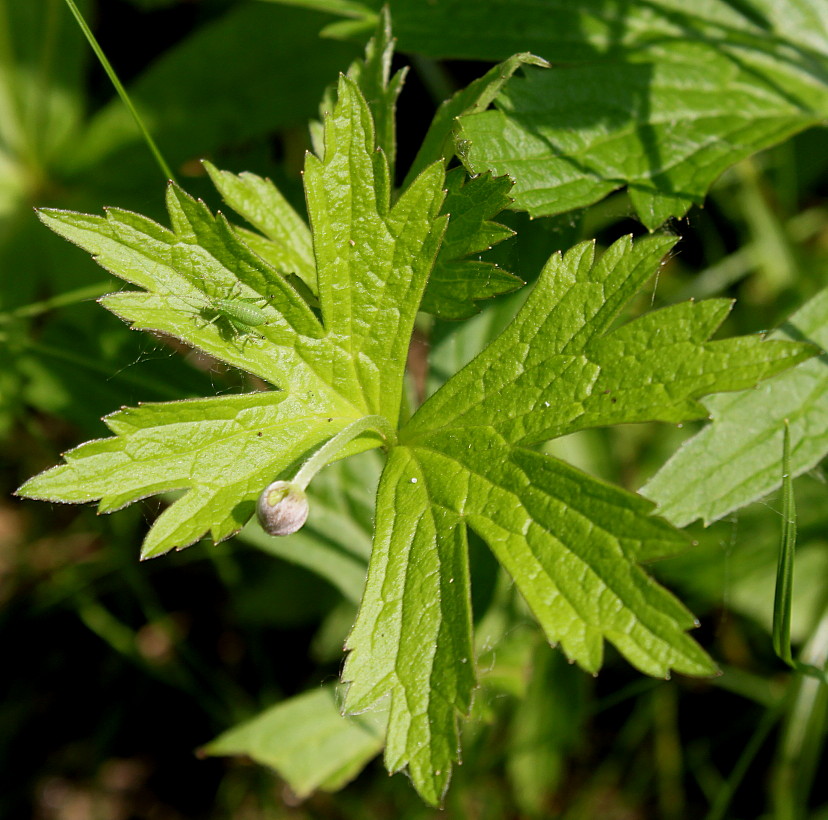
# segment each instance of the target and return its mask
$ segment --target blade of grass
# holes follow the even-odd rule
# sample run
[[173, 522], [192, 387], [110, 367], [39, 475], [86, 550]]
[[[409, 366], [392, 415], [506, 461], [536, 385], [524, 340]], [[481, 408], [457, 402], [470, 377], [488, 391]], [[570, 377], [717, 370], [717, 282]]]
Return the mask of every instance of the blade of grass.
[[828, 680], [825, 670], [810, 664], [795, 660], [792, 655], [790, 635], [793, 585], [794, 556], [796, 541], [796, 513], [790, 464], [790, 434], [788, 421], [786, 419], [783, 439], [782, 524], [782, 532], [777, 571], [773, 616], [773, 645], [776, 655], [789, 666], [802, 674], [814, 677], [826, 684]]
[[[772, 770], [770, 790], [773, 808], [772, 817], [787, 820], [803, 820], [809, 816], [808, 805], [826, 739], [824, 726], [828, 709], [828, 688], [823, 681], [804, 674], [797, 674], [792, 678], [787, 713], [778, 747], [777, 758]], [[828, 606], [801, 655], [810, 663], [824, 666], [828, 660]]]
[[790, 436], [789, 425], [786, 419], [784, 430], [783, 445], [782, 520], [782, 534], [777, 569], [773, 618], [773, 642], [774, 650], [778, 657], [793, 668], [794, 662], [791, 652], [790, 638], [794, 553], [796, 538], [796, 514], [790, 467]]
[[719, 791], [709, 811], [704, 820], [724, 820], [733, 797], [739, 787], [756, 755], [759, 751], [773, 728], [781, 718], [787, 699], [784, 695], [772, 708], [766, 709], [729, 776]]
[[[790, 636], [793, 580], [794, 553], [796, 541], [796, 513], [790, 465], [790, 430], [786, 419], [783, 438], [782, 531], [777, 573], [773, 618], [773, 648], [778, 657], [796, 671], [826, 683], [825, 671], [811, 664], [798, 661], [792, 657]], [[721, 820], [725, 817], [733, 797], [748, 770], [753, 759], [763, 744], [769, 733], [785, 711], [791, 712], [791, 698], [783, 695], [773, 707], [767, 709], [727, 780], [719, 792], [705, 820]], [[774, 785], [774, 799], [777, 807], [793, 805], [790, 800], [790, 779], [780, 775], [778, 767]], [[800, 689], [805, 682], [798, 677], [798, 685]], [[812, 686], [822, 689], [818, 682], [810, 682]], [[776, 813], [778, 817], [796, 815]], [[790, 755], [785, 755], [783, 749], [783, 764]]]
[[130, 112], [150, 150], [164, 175], [166, 180], [175, 181], [175, 177], [145, 125], [129, 96], [86, 22], [73, 0], [65, 0], [66, 3], [117, 92], [124, 104]]

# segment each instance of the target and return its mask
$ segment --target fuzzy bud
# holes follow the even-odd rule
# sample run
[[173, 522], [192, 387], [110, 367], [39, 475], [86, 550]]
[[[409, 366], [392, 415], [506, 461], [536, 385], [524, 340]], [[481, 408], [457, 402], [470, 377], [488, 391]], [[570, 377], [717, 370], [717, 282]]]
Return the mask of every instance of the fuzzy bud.
[[297, 485], [288, 481], [278, 480], [268, 485], [259, 497], [257, 505], [257, 515], [262, 528], [269, 534], [275, 536], [282, 536], [291, 534], [299, 530], [307, 520], [309, 509], [307, 497], [303, 489]]

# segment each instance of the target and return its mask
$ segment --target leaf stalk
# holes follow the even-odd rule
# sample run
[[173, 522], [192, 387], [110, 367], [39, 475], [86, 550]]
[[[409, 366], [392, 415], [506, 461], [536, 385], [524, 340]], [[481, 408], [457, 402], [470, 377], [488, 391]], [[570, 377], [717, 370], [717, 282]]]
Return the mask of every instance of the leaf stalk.
[[351, 441], [362, 433], [371, 430], [379, 433], [389, 446], [393, 446], [396, 442], [396, 432], [385, 416], [371, 415], [362, 418], [347, 426], [318, 449], [304, 464], [297, 473], [292, 483], [304, 490], [317, 473], [335, 458], [338, 453]]
[[74, 17], [122, 101], [132, 116], [149, 149], [153, 155], [159, 167], [167, 180], [175, 181], [175, 177], [160, 151], [123, 85], [78, 8], [73, 0], [64, 0], [67, 6]]

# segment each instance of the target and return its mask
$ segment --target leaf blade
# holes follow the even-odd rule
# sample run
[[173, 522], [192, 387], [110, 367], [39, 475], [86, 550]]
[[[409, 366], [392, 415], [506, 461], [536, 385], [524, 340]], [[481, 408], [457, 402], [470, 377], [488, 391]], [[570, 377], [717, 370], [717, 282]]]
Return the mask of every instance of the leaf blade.
[[381, 152], [375, 150], [373, 126], [367, 105], [352, 80], [340, 77], [337, 106], [325, 122], [325, 159], [307, 154], [305, 176], [309, 215], [313, 230], [320, 303], [328, 339], [342, 354], [335, 364], [336, 376], [361, 397], [366, 413], [377, 413], [395, 421], [398, 415], [404, 363], [414, 319], [445, 228], [445, 217], [439, 217], [444, 173], [440, 163], [429, 166], [391, 207], [387, 164]]
[[[828, 109], [828, 64], [825, 40], [817, 53], [800, 47], [806, 32], [769, 13], [763, 26], [710, 4], [689, 11], [661, 1], [629, 12], [619, 23], [616, 41], [606, 26], [606, 10], [591, 2], [577, 11], [552, 6], [540, 29], [549, 39], [549, 50], [537, 49], [565, 63], [558, 49], [558, 33], [567, 23], [586, 33], [580, 43], [570, 43], [575, 63], [513, 79], [497, 101], [498, 110], [463, 116], [457, 136], [464, 146], [463, 159], [470, 171], [512, 175], [516, 180], [515, 205], [535, 216], [561, 213], [593, 203], [626, 185], [639, 218], [651, 231], [670, 217], [682, 217], [691, 205], [699, 203], [722, 171], [744, 158], [824, 120]], [[518, 25], [532, 18], [531, 7], [515, 9]], [[772, 11], [770, 3], [762, 3], [764, 14]], [[489, 5], [505, 13], [498, 0]]]
[[407, 767], [417, 790], [428, 803], [439, 804], [448, 785], [452, 764], [458, 756], [457, 717], [469, 710], [474, 679], [469, 582], [464, 525], [458, 520], [435, 514], [428, 504], [426, 477], [406, 448], [396, 447], [388, 459], [378, 490], [376, 532], [365, 593], [355, 625], [345, 647], [349, 652], [341, 679], [350, 683], [344, 707], [348, 712], [359, 712], [390, 696], [388, 733], [385, 760], [390, 772]]
[[336, 687], [328, 685], [281, 702], [248, 720], [224, 732], [201, 749], [199, 753], [213, 756], [247, 755], [258, 763], [274, 769], [286, 780], [298, 798], [306, 797], [316, 790], [336, 791], [352, 779], [383, 748], [384, 714], [359, 718], [342, 717], [338, 707], [338, 693]]
[[[490, 220], [513, 200], [507, 195], [513, 184], [508, 178], [494, 179], [487, 175], [465, 180], [462, 169], [453, 169], [446, 177], [447, 194], [442, 212], [450, 216], [446, 233], [427, 284], [420, 309], [443, 318], [458, 319], [467, 318], [479, 310], [478, 301], [513, 291], [523, 284], [519, 278], [490, 262], [482, 261], [479, 254], [515, 234], [512, 230]], [[471, 255], [477, 255], [476, 259], [467, 259]]]
[[100, 512], [110, 512], [150, 495], [175, 490], [190, 490], [159, 515], [145, 539], [141, 557], [147, 558], [190, 545], [209, 530], [217, 542], [237, 532], [253, 512], [260, 489], [314, 448], [353, 421], [351, 417], [331, 417], [327, 406], [311, 404], [284, 393], [266, 392], [124, 408], [106, 420], [116, 436], [87, 443], [66, 454], [64, 463], [28, 480], [17, 492], [24, 497], [79, 503], [100, 499]]
[[649, 515], [652, 508], [646, 501], [590, 477], [554, 459], [519, 447], [512, 447], [490, 431], [479, 429], [474, 437], [460, 443], [449, 431], [416, 441], [417, 458], [436, 488], [439, 507], [461, 514], [482, 537], [512, 577], [552, 643], [560, 642], [567, 655], [588, 671], [596, 672], [601, 667], [603, 639], [612, 642], [633, 665], [650, 675], [667, 676], [671, 669], [694, 675], [710, 675], [716, 669], [702, 649], [684, 633], [696, 621], [679, 602], [636, 567], [636, 562], [672, 554], [686, 547], [686, 539], [665, 522]]

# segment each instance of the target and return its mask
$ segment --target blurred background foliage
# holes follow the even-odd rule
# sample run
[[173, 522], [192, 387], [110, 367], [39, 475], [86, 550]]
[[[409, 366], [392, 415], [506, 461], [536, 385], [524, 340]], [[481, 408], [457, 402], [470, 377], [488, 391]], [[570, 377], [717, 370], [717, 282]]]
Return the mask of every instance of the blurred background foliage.
[[[828, 778], [815, 776], [825, 762], [826, 692], [774, 659], [769, 634], [780, 519], [778, 498], [767, 499], [706, 529], [690, 528], [697, 547], [652, 569], [701, 617], [700, 639], [725, 670], [718, 680], [647, 680], [612, 655], [598, 679], [587, 678], [548, 647], [482, 545], [472, 542], [474, 601], [483, 685], [464, 733], [464, 765], [457, 770], [443, 814], [424, 808], [403, 777], [389, 778], [376, 760], [345, 790], [300, 800], [274, 773], [238, 758], [198, 758], [193, 750], [262, 708], [336, 680], [366, 566], [377, 468], [370, 454], [322, 473], [310, 526], [288, 540], [265, 539], [254, 530], [217, 547], [205, 543], [140, 566], [136, 556], [153, 504], [98, 518], [92, 509], [12, 501], [13, 488], [86, 437], [105, 435], [100, 417], [124, 404], [248, 389], [244, 377], [148, 334], [132, 334], [93, 300], [119, 286], [82, 253], [39, 226], [33, 205], [96, 211], [104, 205], [132, 208], [162, 221], [164, 179], [61, 0], [0, 1], [0, 426], [3, 492], [0, 498], [0, 639], [3, 652], [0, 709], [0, 817], [51, 820], [221, 818], [596, 818], [809, 817], [828, 818]], [[322, 90], [361, 53], [362, 43], [320, 38], [317, 33], [335, 18], [307, 8], [229, 0], [90, 0], [79, 4], [182, 185], [215, 208], [220, 205], [197, 160], [268, 176], [301, 208], [299, 171]], [[672, 226], [683, 240], [634, 311], [719, 294], [739, 300], [724, 333], [754, 333], [773, 327], [828, 282], [828, 154], [825, 130], [812, 130], [736, 166], [720, 179], [704, 207]], [[643, 233], [625, 194], [618, 193], [585, 211], [535, 221], [515, 212], [502, 215], [518, 234], [489, 256], [530, 282], [552, 251], [595, 236], [603, 246], [625, 233]], [[550, 452], [630, 489], [639, 488], [692, 431], [653, 424], [585, 432], [547, 445]], [[800, 511], [793, 636], [801, 644], [814, 639], [828, 602], [828, 511], [824, 474], [818, 469], [794, 483]], [[503, 326], [523, 297], [520, 292], [497, 300], [465, 324], [423, 319], [412, 352], [412, 391], [429, 393]], [[399, 107], [399, 169], [410, 163], [439, 101], [485, 71], [490, 65], [402, 55], [394, 65], [413, 64]]]

